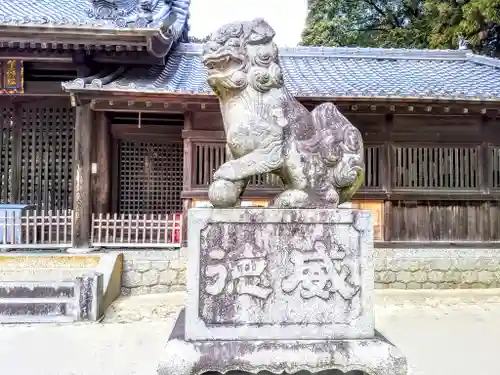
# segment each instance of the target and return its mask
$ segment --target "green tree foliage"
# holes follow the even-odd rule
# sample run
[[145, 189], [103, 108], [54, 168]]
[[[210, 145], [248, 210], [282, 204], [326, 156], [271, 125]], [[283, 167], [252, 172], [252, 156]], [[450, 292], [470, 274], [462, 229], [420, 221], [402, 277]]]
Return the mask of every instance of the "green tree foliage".
[[311, 0], [307, 24], [302, 36], [302, 42], [306, 45], [378, 47], [431, 48], [456, 48], [460, 37], [464, 38], [472, 49], [482, 54], [500, 55], [500, 0]]
[[384, 47], [422, 47], [426, 46], [427, 25], [421, 20], [424, 9], [422, 0], [312, 0], [306, 26], [302, 36], [304, 45], [345, 46]]
[[479, 53], [494, 55], [498, 55], [500, 44], [499, 34], [500, 14], [500, 0], [425, 0], [426, 15], [429, 21], [430, 29], [428, 40], [430, 48], [452, 48], [457, 45], [457, 40], [460, 36], [469, 42], [470, 47]]

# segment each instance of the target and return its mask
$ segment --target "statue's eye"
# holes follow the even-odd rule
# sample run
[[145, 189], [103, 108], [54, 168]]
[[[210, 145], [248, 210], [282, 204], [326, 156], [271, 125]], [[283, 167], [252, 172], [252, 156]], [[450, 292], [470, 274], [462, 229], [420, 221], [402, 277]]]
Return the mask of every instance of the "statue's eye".
[[241, 44], [239, 39], [235, 38], [232, 38], [227, 41], [227, 45], [231, 47], [240, 47]]

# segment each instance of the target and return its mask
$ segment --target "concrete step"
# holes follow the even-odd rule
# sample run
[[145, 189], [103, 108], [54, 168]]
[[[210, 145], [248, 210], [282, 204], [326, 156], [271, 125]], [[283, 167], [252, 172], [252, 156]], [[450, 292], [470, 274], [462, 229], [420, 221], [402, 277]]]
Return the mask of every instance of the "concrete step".
[[44, 281], [16, 281], [6, 281], [4, 282], [0, 281], [0, 300], [8, 298], [51, 298], [64, 297], [71, 298], [75, 297], [75, 286], [73, 281], [60, 281], [56, 282]]
[[74, 321], [78, 320], [78, 304], [76, 298], [65, 298], [54, 297], [50, 298], [0, 298], [0, 323], [21, 322], [26, 317], [42, 316], [46, 319], [50, 318], [50, 322], [61, 322]]
[[120, 294], [121, 274], [124, 259], [120, 253], [109, 254], [71, 255], [62, 254], [58, 255], [50, 254], [10, 254], [0, 255], [0, 323], [31, 323], [54, 322], [70, 322], [82, 320], [99, 320], [105, 310]]
[[4, 269], [0, 268], [0, 282], [5, 281], [17, 281], [15, 282], [30, 281], [46, 282], [55, 281], [69, 281], [73, 280], [77, 277], [82, 276], [91, 271], [93, 268], [35, 268], [31, 269], [27, 268], [13, 269]]

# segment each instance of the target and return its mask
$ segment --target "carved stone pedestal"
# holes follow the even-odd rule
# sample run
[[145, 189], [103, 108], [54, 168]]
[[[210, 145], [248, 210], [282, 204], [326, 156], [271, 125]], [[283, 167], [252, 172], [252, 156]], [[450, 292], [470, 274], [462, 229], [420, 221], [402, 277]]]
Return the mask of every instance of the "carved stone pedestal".
[[342, 372], [357, 371], [372, 375], [406, 375], [406, 360], [394, 346], [375, 333], [373, 311], [372, 226], [370, 212], [347, 209], [274, 209], [261, 208], [235, 209], [201, 209], [190, 209], [188, 216], [188, 233], [189, 253], [187, 281], [188, 293], [186, 311], [181, 313], [167, 345], [167, 351], [157, 374], [170, 375], [198, 375], [210, 371], [225, 372], [235, 370], [256, 373], [263, 371], [293, 373], [302, 370], [313, 372], [335, 369]]
[[267, 371], [274, 374], [293, 374], [303, 370], [313, 373], [332, 370], [326, 374], [331, 375], [347, 374], [352, 375], [407, 375], [406, 360], [399, 350], [384, 338], [378, 335], [371, 339], [319, 340], [256, 340], [234, 341], [225, 340], [203, 341], [186, 341], [184, 333], [184, 311], [182, 311], [177, 320], [174, 330], [169, 339], [166, 349], [166, 354], [161, 363], [158, 370], [158, 375], [179, 375], [224, 374], [230, 371], [237, 371], [238, 375], [246, 373], [257, 374], [262, 371]]

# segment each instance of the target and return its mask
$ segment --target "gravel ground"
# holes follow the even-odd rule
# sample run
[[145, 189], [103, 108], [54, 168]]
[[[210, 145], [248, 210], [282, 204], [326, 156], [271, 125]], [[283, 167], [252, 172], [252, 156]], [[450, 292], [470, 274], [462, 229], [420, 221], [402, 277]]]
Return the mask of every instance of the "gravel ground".
[[[102, 324], [42, 325], [0, 325], [0, 375], [154, 375], [157, 364], [173, 323], [173, 318], [185, 299], [181, 292], [165, 295], [153, 295], [122, 298], [113, 304]], [[408, 355], [411, 367], [409, 375], [499, 375], [498, 367], [500, 327], [500, 290], [464, 290], [460, 291], [381, 291], [376, 294], [376, 327]]]

